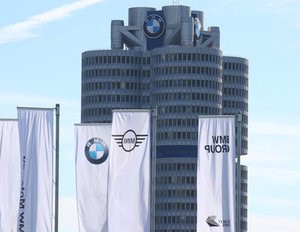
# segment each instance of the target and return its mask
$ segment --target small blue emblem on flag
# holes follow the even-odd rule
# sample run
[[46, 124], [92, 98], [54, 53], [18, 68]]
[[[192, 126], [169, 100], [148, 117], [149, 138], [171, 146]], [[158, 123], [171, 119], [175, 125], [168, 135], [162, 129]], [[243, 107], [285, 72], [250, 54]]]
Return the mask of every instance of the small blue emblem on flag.
[[91, 138], [87, 143], [85, 147], [85, 155], [86, 157], [91, 163], [96, 164], [100, 164], [104, 162], [107, 158], [109, 153], [107, 144], [101, 139], [99, 138]]

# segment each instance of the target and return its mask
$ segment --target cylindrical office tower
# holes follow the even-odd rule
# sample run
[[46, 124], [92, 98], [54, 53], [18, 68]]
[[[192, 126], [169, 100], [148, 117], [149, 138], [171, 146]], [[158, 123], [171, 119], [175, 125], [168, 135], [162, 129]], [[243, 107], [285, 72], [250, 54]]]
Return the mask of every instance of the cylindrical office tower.
[[248, 226], [248, 219], [247, 221], [248, 213], [248, 170], [247, 166], [243, 165], [241, 165], [241, 190], [240, 203], [240, 207], [239, 212], [241, 217], [239, 218], [241, 219], [240, 226], [241, 232], [247, 232]]
[[199, 115], [222, 115], [222, 53], [219, 49], [191, 48], [176, 46], [171, 46], [162, 48], [154, 49], [151, 52], [151, 107], [158, 107], [158, 128], [157, 132], [158, 146], [193, 145], [197, 145], [197, 128]]
[[242, 154], [247, 154], [248, 144], [248, 60], [244, 58], [228, 56], [224, 56], [223, 59], [223, 115], [235, 115], [242, 112]]
[[158, 112], [157, 121], [157, 160], [156, 213], [156, 231], [164, 231], [170, 229], [177, 231], [196, 231], [196, 206], [197, 198], [196, 185], [197, 141], [198, 119], [199, 115], [220, 115], [222, 112], [222, 53], [219, 49], [191, 48], [179, 46], [168, 46], [168, 47], [153, 49], [151, 53], [151, 107], [157, 107]]
[[[130, 8], [127, 27], [122, 20], [113, 20], [111, 26], [111, 50], [101, 50], [87, 51], [82, 54], [81, 122], [112, 122], [112, 109], [136, 109], [145, 108], [150, 109], [157, 108], [156, 161], [155, 227], [155, 232], [196, 232], [197, 214], [197, 192], [196, 188], [198, 115], [235, 115], [242, 112], [242, 153], [247, 154], [248, 96], [248, 61], [243, 58], [223, 56], [220, 46], [220, 32], [218, 27], [211, 27], [206, 30], [203, 25], [203, 11], [191, 11], [190, 6], [165, 6], [160, 10], [145, 7]], [[247, 167], [241, 166], [241, 227], [243, 232], [247, 232]]]
[[147, 82], [146, 77], [142, 79], [142, 75], [149, 75], [149, 71], [143, 65], [147, 66], [150, 61], [149, 57], [143, 57], [143, 53], [136, 51], [114, 50], [97, 50], [93, 51], [87, 51], [82, 54], [82, 77], [81, 110], [81, 122], [111, 122], [112, 113], [112, 109], [129, 108], [127, 109], [149, 108], [149, 104], [147, 104], [142, 96], [143, 83]]
[[[242, 155], [247, 154], [248, 144], [248, 60], [244, 58], [224, 56], [223, 59], [223, 115], [235, 115], [241, 112], [242, 116], [242, 139], [241, 144], [242, 148], [241, 151]], [[236, 212], [239, 212], [240, 216], [240, 227], [242, 232], [247, 232], [247, 171], [247, 166], [242, 165], [240, 174], [241, 178], [240, 189], [240, 209]]]

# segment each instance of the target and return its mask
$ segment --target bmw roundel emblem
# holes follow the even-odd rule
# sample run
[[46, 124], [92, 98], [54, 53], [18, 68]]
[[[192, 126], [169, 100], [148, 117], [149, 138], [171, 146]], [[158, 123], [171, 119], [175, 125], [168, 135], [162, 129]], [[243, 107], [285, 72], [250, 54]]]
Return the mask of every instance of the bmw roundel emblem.
[[100, 164], [104, 162], [107, 159], [109, 151], [108, 148], [107, 144], [101, 139], [99, 138], [91, 138], [87, 143], [85, 147], [85, 155], [88, 161], [89, 161], [94, 164]]
[[165, 29], [165, 24], [164, 19], [160, 16], [156, 14], [150, 14], [152, 15], [148, 15], [145, 20], [143, 25], [143, 29], [146, 36], [150, 38], [157, 38], [161, 36], [164, 33]]

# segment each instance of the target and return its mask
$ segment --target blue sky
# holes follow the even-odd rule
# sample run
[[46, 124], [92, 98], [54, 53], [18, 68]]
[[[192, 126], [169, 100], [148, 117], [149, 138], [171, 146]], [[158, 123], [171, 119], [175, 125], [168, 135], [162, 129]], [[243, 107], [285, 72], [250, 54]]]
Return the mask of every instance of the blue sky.
[[[204, 11], [204, 27], [219, 26], [221, 31], [221, 48], [224, 54], [249, 58], [250, 67], [249, 74], [249, 155], [242, 158], [242, 163], [247, 164], [249, 171], [249, 231], [262, 232], [267, 230], [272, 232], [293, 231], [300, 231], [300, 112], [300, 0], [191, 0], [178, 2], [183, 5], [189, 5], [194, 10]], [[16, 118], [16, 106], [54, 107], [57, 102], [61, 104], [61, 145], [60, 230], [66, 232], [77, 232], [77, 225], [75, 197], [73, 124], [80, 122], [81, 53], [87, 50], [110, 49], [110, 21], [114, 19], [127, 20], [129, 7], [140, 6], [150, 6], [159, 9], [163, 6], [173, 4], [173, 0], [163, 1], [150, 1], [84, 0], [8, 1], [1, 0], [0, 8], [0, 118]]]

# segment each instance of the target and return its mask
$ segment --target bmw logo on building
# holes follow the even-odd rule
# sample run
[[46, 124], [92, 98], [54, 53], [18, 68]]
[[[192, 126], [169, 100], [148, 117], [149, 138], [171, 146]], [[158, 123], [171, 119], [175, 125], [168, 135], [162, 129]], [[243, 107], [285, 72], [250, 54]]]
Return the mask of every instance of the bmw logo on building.
[[144, 32], [146, 36], [152, 39], [158, 38], [159, 37], [164, 33], [165, 29], [165, 24], [164, 19], [160, 16], [156, 14], [152, 14], [148, 16], [147, 16], [144, 22], [143, 27]]
[[88, 161], [89, 161], [94, 164], [99, 164], [103, 163], [107, 159], [109, 151], [108, 148], [107, 144], [101, 139], [99, 138], [91, 138], [87, 143], [85, 147], [85, 155]]

